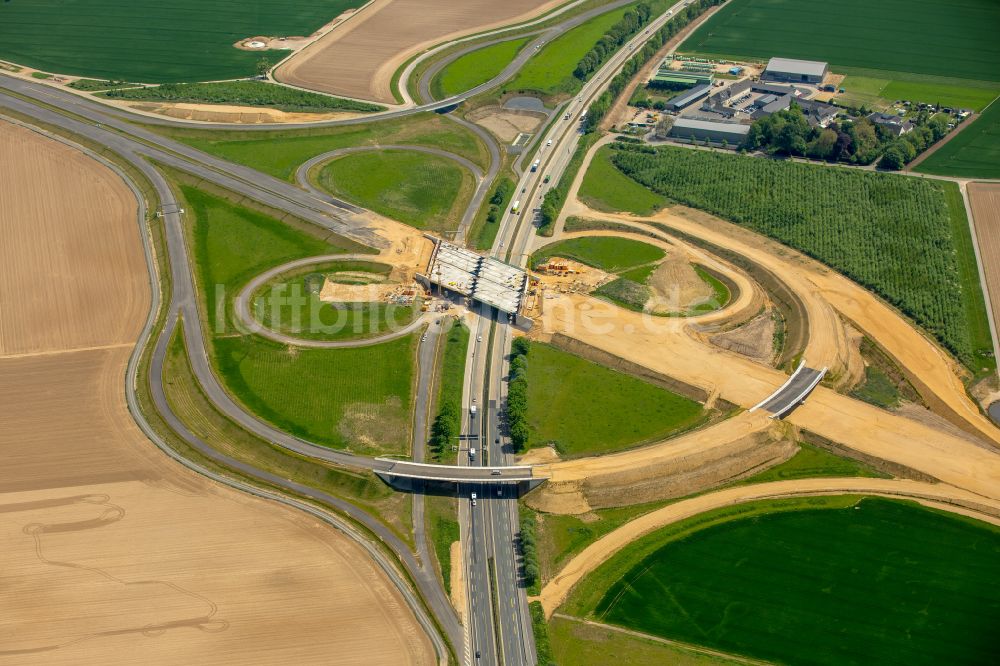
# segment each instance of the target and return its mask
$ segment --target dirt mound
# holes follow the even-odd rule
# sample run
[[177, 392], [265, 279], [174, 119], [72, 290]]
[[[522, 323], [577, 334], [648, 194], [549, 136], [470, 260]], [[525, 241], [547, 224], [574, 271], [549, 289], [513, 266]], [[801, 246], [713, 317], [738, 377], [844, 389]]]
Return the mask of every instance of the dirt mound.
[[720, 347], [740, 354], [763, 364], [771, 365], [775, 356], [774, 339], [776, 324], [773, 313], [769, 311], [765, 311], [745, 324], [731, 330], [711, 336], [709, 340], [714, 344]]
[[489, 130], [503, 142], [513, 142], [518, 135], [523, 133], [530, 134], [536, 131], [544, 119], [544, 115], [527, 111], [507, 110], [497, 106], [488, 106], [477, 109], [468, 115], [467, 119]]
[[646, 309], [654, 314], [684, 312], [699, 304], [706, 302], [714, 296], [714, 290], [698, 274], [691, 263], [679, 253], [671, 251], [650, 275], [646, 283], [652, 294], [646, 305]]

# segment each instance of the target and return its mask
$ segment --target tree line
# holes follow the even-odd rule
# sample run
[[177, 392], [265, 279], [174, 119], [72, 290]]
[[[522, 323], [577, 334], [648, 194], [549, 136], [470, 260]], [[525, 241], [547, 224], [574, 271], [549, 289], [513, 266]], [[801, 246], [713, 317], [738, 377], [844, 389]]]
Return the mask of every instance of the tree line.
[[526, 338], [520, 337], [513, 340], [511, 356], [506, 409], [508, 432], [515, 450], [522, 451], [528, 447], [529, 439], [529, 428], [527, 422], [527, 359], [529, 351], [529, 343]]
[[486, 218], [487, 223], [497, 223], [502, 217], [505, 209], [515, 189], [516, 185], [510, 178], [505, 177], [500, 180], [489, 200], [489, 207]]
[[640, 50], [624, 64], [623, 68], [612, 80], [607, 89], [589, 108], [584, 123], [584, 132], [594, 131], [611, 107], [613, 102], [625, 89], [628, 84], [638, 71], [653, 58], [656, 54], [669, 40], [710, 7], [722, 4], [725, 0], [699, 0], [678, 11], [675, 16], [648, 39]]
[[794, 156], [861, 165], [872, 164], [877, 158], [881, 167], [894, 170], [900, 169], [918, 154], [948, 133], [947, 120], [941, 117], [932, 117], [924, 110], [911, 121], [916, 127], [899, 137], [889, 129], [874, 123], [865, 117], [835, 120], [825, 128], [811, 126], [799, 105], [793, 102], [789, 108], [759, 119], [752, 124], [742, 147], [747, 150], [762, 150], [770, 154]]
[[581, 58], [573, 72], [574, 76], [581, 81], [586, 81], [593, 72], [600, 68], [603, 63], [648, 22], [651, 15], [651, 7], [645, 3], [641, 3], [633, 9], [626, 11], [621, 19], [609, 28], [597, 43]]

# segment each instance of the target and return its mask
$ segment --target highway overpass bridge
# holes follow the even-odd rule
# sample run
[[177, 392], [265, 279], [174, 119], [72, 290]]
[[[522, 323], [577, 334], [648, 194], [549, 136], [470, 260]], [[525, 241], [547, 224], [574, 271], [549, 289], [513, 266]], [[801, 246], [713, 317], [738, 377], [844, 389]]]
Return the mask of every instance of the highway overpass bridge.
[[805, 399], [824, 377], [827, 371], [826, 367], [819, 370], [807, 367], [804, 358], [795, 371], [782, 386], [748, 411], [752, 412], [761, 409], [770, 413], [770, 418], [779, 418], [803, 402]]
[[463, 484], [517, 485], [519, 492], [525, 492], [546, 481], [547, 477], [535, 476], [531, 466], [462, 466], [421, 463], [383, 458], [376, 458], [374, 472], [387, 483], [400, 489], [409, 490], [417, 490], [428, 484], [448, 485]]

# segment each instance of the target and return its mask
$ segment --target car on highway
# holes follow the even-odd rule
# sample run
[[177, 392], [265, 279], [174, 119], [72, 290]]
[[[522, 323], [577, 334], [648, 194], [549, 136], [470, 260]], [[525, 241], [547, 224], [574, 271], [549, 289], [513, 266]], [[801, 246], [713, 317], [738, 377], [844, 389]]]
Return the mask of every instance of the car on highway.
[[551, 139], [549, 139], [546, 144], [546, 146], [550, 146], [553, 144], [553, 140]]
[[497, 492], [496, 493], [498, 497], [503, 497], [502, 486], [498, 486], [497, 488]]

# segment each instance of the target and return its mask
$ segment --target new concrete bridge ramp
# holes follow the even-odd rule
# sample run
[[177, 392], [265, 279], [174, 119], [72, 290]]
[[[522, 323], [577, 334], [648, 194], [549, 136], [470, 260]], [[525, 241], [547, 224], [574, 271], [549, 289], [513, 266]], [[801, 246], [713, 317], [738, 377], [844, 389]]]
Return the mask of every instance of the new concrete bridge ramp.
[[815, 369], [807, 367], [804, 359], [786, 382], [773, 393], [748, 411], [753, 412], [760, 408], [771, 414], [770, 418], [780, 418], [803, 402], [826, 374], [828, 368]]

